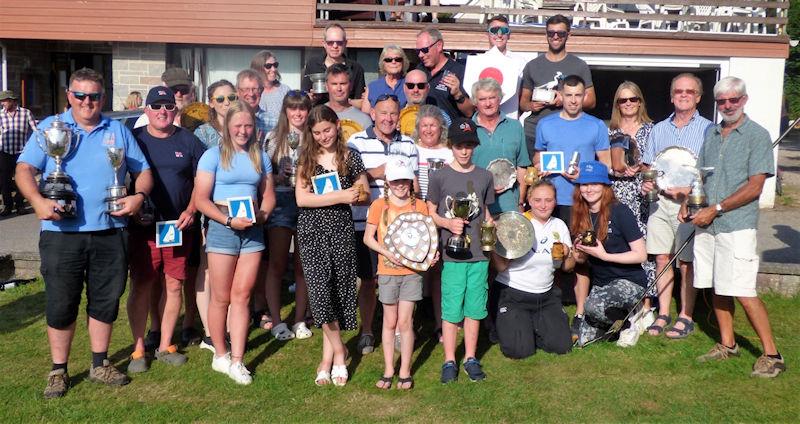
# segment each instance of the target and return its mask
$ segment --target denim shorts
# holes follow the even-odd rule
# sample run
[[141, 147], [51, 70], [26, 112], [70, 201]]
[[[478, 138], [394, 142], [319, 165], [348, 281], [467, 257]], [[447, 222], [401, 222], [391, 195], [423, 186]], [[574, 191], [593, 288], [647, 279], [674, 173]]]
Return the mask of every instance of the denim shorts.
[[276, 200], [276, 204], [268, 219], [267, 228], [283, 227], [296, 230], [299, 210], [297, 206], [294, 192], [289, 192], [275, 191]]
[[213, 220], [210, 220], [206, 238], [206, 252], [233, 255], [238, 255], [263, 251], [265, 248], [263, 232], [263, 228], [259, 225], [255, 225], [245, 230], [240, 231], [229, 228]]

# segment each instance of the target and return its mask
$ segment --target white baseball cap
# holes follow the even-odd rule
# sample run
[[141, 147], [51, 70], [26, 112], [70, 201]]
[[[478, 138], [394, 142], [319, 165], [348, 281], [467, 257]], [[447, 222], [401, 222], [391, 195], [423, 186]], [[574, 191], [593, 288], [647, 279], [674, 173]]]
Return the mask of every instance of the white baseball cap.
[[386, 164], [385, 173], [386, 181], [394, 181], [404, 179], [413, 180], [415, 176], [410, 163], [410, 159], [403, 156], [390, 156]]

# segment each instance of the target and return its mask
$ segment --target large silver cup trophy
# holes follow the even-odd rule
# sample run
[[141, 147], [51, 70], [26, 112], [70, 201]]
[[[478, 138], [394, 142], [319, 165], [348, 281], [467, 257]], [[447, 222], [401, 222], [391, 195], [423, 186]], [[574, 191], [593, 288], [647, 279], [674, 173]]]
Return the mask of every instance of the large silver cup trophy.
[[289, 157], [290, 161], [290, 166], [288, 174], [289, 181], [291, 186], [294, 187], [296, 186], [296, 175], [298, 156], [298, 149], [300, 141], [300, 135], [294, 131], [290, 131], [287, 137], [287, 143], [290, 149], [290, 153]]
[[[448, 217], [457, 218], [469, 221], [471, 217], [478, 213], [480, 210], [477, 203], [472, 201], [469, 197], [458, 197], [454, 198], [448, 195], [445, 199], [445, 205], [447, 209]], [[458, 256], [466, 254], [470, 250], [471, 240], [470, 236], [466, 234], [467, 228], [465, 224], [464, 231], [461, 235], [451, 235], [446, 242], [446, 251], [452, 256]]]
[[107, 156], [111, 166], [114, 171], [114, 182], [112, 186], [107, 187], [106, 208], [106, 212], [110, 213], [119, 211], [124, 207], [116, 202], [127, 195], [127, 190], [125, 186], [120, 184], [118, 178], [118, 172], [124, 160], [125, 153], [123, 148], [115, 147], [107, 147]]
[[75, 218], [77, 214], [77, 196], [73, 188], [71, 178], [62, 170], [62, 163], [77, 146], [72, 144], [73, 132], [57, 115], [48, 128], [43, 130], [36, 129], [35, 134], [37, 143], [43, 151], [55, 160], [55, 169], [45, 179], [40, 192], [44, 197], [56, 201], [64, 210], [58, 212], [62, 218]]

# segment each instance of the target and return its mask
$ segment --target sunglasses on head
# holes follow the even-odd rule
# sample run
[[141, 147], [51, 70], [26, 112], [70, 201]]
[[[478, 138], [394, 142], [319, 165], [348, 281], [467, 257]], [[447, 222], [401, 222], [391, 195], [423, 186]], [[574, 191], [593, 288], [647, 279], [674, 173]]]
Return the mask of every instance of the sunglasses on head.
[[149, 103], [148, 108], [155, 111], [161, 110], [162, 108], [166, 110], [167, 111], [173, 111], [177, 108], [175, 104], [164, 104], [158, 103], [156, 104], [150, 104]]
[[399, 101], [398, 96], [397, 96], [393, 94], [382, 94], [377, 97], [375, 103], [376, 103], [389, 99], [399, 103]]
[[345, 40], [326, 40], [325, 42], [329, 47], [338, 46], [344, 46], [346, 42]]
[[68, 90], [77, 100], [81, 102], [88, 97], [91, 101], [95, 102], [99, 101], [102, 97], [103, 93], [97, 92], [99, 93], [86, 93], [78, 91]]
[[232, 93], [226, 96], [217, 96], [212, 99], [218, 103], [222, 103], [225, 101], [226, 97], [228, 101], [232, 102], [238, 100], [238, 95]]
[[440, 42], [442, 40], [437, 40], [433, 42], [433, 43], [426, 47], [415, 49], [417, 54], [424, 53], [422, 54], [427, 54], [433, 46]]
[[694, 95], [698, 93], [697, 90], [691, 89], [677, 89], [673, 90], [673, 92], [674, 95], [679, 95], [683, 94]]
[[405, 60], [401, 57], [387, 57], [383, 59], [383, 62], [388, 63], [394, 62], [397, 63], [403, 63], [404, 61]]
[[287, 96], [296, 97], [305, 97], [309, 94], [306, 91], [302, 90], [291, 90], [286, 93]]
[[641, 99], [637, 96], [633, 96], [635, 97], [623, 98], [618, 98], [616, 102], [618, 105], [622, 105], [628, 102], [635, 103], [639, 103]]
[[497, 27], [491, 27], [486, 31], [493, 35], [507, 35], [511, 32], [509, 27], [501, 26]]
[[262, 66], [267, 70], [269, 70], [273, 68], [273, 66], [276, 70], [279, 66], [279, 62], [275, 61], [277, 62], [270, 63], [266, 63]]
[[410, 90], [415, 88], [422, 90], [429, 84], [426, 82], [416, 82], [418, 83], [410, 82], [406, 82], [405, 84], [406, 88]]
[[185, 95], [187, 94], [191, 91], [191, 87], [187, 85], [178, 85], [170, 87], [171, 90], [176, 93], [180, 93], [181, 95]]
[[732, 105], [737, 105], [741, 101], [744, 96], [738, 96], [740, 97], [725, 98], [715, 99], [716, 104], [719, 106], [723, 106], [728, 102]]
[[557, 36], [560, 38], [566, 38], [569, 32], [565, 31], [556, 31], [548, 30], [547, 29], [546, 34], [548, 38], [554, 38]]

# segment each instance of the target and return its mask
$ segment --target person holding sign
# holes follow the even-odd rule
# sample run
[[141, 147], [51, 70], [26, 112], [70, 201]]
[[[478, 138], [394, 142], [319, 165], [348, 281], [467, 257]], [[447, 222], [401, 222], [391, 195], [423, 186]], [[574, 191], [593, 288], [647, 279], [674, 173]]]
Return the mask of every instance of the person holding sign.
[[[253, 379], [243, 363], [243, 358], [250, 320], [249, 303], [259, 266], [262, 252], [265, 248], [261, 224], [265, 222], [275, 205], [271, 162], [256, 138], [255, 118], [248, 105], [240, 100], [232, 103], [226, 115], [222, 141], [204, 153], [199, 162], [195, 185], [194, 202], [199, 211], [209, 218], [206, 247], [211, 285], [211, 300], [208, 313], [209, 329], [215, 350], [211, 369], [226, 374], [238, 384], [250, 384]], [[231, 349], [229, 353], [225, 339], [226, 320], [229, 324]], [[242, 209], [247, 217], [235, 216]], [[261, 199], [257, 209], [252, 202]], [[250, 197], [242, 204], [241, 197]]]
[[144, 222], [140, 219], [134, 219], [129, 226], [130, 280], [130, 294], [128, 298], [128, 314], [135, 347], [128, 368], [129, 373], [145, 372], [149, 369], [145, 353], [144, 335], [151, 302], [151, 293], [154, 286], [163, 283], [164, 304], [160, 322], [160, 341], [155, 353], [155, 360], [179, 367], [187, 360], [171, 342], [174, 330], [181, 308], [183, 282], [187, 279], [187, 260], [194, 242], [190, 228], [194, 223], [195, 208], [191, 199], [197, 165], [204, 150], [203, 144], [189, 131], [172, 124], [177, 110], [172, 90], [164, 85], [151, 88], [146, 98], [145, 113], [148, 117], [148, 125], [134, 130], [134, 136], [153, 170], [154, 185], [150, 198], [155, 208], [154, 219], [166, 225], [158, 235], [156, 222]]
[[[341, 138], [336, 113], [329, 107], [321, 105], [311, 109], [303, 139], [308, 141], [304, 146], [299, 157], [295, 193], [297, 204], [300, 208], [297, 224], [298, 248], [309, 293], [309, 300], [315, 325], [323, 329], [323, 346], [322, 359], [317, 369], [315, 384], [343, 386], [347, 383], [348, 373], [345, 363], [347, 355], [340, 331], [357, 329], [356, 302], [356, 252], [351, 205], [368, 203], [366, 170], [358, 152], [348, 148]], [[330, 183], [330, 190], [324, 187]], [[317, 185], [318, 180], [325, 181]]]

